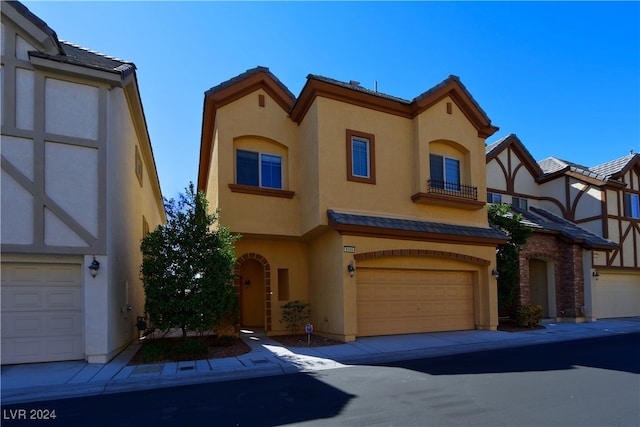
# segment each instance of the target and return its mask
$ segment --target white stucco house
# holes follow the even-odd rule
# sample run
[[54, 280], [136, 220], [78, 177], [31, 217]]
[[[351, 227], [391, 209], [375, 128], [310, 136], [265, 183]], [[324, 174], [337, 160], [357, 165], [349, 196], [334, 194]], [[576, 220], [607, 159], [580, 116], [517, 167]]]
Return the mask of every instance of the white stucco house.
[[1, 363], [8, 364], [83, 359], [93, 363], [106, 363], [137, 337], [136, 317], [144, 314], [144, 295], [139, 272], [141, 260], [139, 245], [143, 235], [165, 221], [164, 207], [133, 63], [106, 56], [58, 39], [55, 32], [19, 2], [3, 2], [1, 36], [2, 76], [1, 153]]

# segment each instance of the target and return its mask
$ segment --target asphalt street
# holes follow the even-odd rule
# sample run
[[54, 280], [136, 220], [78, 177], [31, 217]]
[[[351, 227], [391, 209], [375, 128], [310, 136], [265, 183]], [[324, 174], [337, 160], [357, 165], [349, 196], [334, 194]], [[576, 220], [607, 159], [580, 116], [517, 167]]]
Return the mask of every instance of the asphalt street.
[[[615, 336], [536, 345], [372, 365], [351, 366], [338, 369], [114, 394], [2, 406], [2, 426], [180, 426], [203, 425], [228, 426], [463, 426], [640, 426], [640, 333]], [[54, 413], [56, 418], [41, 419]]]

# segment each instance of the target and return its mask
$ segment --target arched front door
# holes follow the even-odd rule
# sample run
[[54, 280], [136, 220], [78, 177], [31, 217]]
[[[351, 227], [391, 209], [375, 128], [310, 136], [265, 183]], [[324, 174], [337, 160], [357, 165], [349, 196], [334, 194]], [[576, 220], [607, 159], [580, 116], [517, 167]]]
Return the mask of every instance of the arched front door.
[[255, 259], [248, 259], [243, 261], [240, 267], [240, 290], [241, 326], [265, 328], [265, 272], [263, 264]]

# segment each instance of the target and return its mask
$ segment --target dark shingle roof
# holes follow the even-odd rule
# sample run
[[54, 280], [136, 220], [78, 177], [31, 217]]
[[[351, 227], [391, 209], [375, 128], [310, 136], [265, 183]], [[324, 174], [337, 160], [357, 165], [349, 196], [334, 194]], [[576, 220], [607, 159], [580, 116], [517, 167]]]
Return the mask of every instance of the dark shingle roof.
[[544, 174], [551, 174], [559, 171], [564, 169], [568, 167], [568, 164], [554, 157], [549, 157], [538, 162], [538, 164], [542, 170]]
[[126, 61], [93, 51], [88, 49], [65, 41], [59, 41], [64, 54], [50, 55], [40, 52], [30, 52], [30, 55], [63, 63], [71, 64], [103, 71], [120, 74], [124, 78], [135, 70], [135, 65], [131, 62]]
[[537, 163], [543, 171], [545, 175], [549, 175], [565, 169], [578, 174], [584, 175], [584, 176], [605, 182], [609, 177], [591, 168], [578, 164], [553, 157], [550, 157]]
[[615, 176], [617, 174], [623, 171], [628, 164], [637, 156], [640, 156], [640, 154], [636, 154], [630, 153], [624, 157], [595, 166], [591, 168], [592, 171], [607, 177]]
[[253, 75], [261, 73], [267, 74], [272, 80], [276, 82], [285, 93], [294, 101], [296, 100], [296, 96], [270, 71], [268, 67], [260, 66], [254, 67], [256, 68], [249, 69], [244, 72], [209, 89], [205, 92], [205, 96], [213, 94], [220, 91], [241, 81]]
[[58, 50], [63, 55], [63, 51], [58, 40], [58, 38], [54, 30], [49, 27], [46, 22], [41, 19], [30, 11], [27, 7], [18, 1], [9, 1], [5, 2], [12, 7], [40, 30], [43, 32], [55, 43]]
[[617, 244], [601, 237], [587, 230], [580, 227], [574, 223], [540, 208], [532, 207], [527, 211], [512, 207], [513, 211], [521, 214], [523, 218], [522, 223], [525, 225], [534, 229], [539, 229], [548, 231], [557, 232], [572, 242], [580, 244], [588, 248], [594, 247], [608, 249], [614, 248], [618, 246]]
[[53, 54], [37, 51], [30, 51], [29, 54], [31, 56], [68, 64], [119, 74], [123, 78], [135, 71], [135, 66], [132, 62], [126, 61], [93, 51], [88, 49], [65, 41], [59, 40], [56, 34], [45, 22], [30, 11], [29, 9], [19, 2], [15, 1], [7, 2], [17, 11], [47, 35], [55, 44], [57, 48], [57, 52]]
[[439, 223], [426, 221], [405, 219], [338, 212], [332, 210], [328, 210], [328, 217], [331, 224], [336, 225], [343, 225], [367, 227], [394, 230], [431, 234], [461, 236], [484, 239], [500, 239], [504, 240], [508, 237], [499, 230], [490, 227], [486, 228], [451, 224]]
[[511, 135], [506, 135], [508, 136], [503, 137], [496, 141], [490, 144], [485, 146], [485, 154], [487, 155], [491, 153], [491, 152], [499, 147], [511, 137]]

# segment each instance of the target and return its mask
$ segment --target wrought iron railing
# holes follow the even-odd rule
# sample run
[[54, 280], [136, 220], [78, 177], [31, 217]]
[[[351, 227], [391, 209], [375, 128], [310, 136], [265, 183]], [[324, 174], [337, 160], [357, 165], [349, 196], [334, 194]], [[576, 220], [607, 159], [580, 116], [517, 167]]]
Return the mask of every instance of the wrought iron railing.
[[477, 200], [477, 187], [439, 180], [427, 180], [428, 188], [428, 193], [436, 194], [440, 194], [457, 197], [468, 199]]

